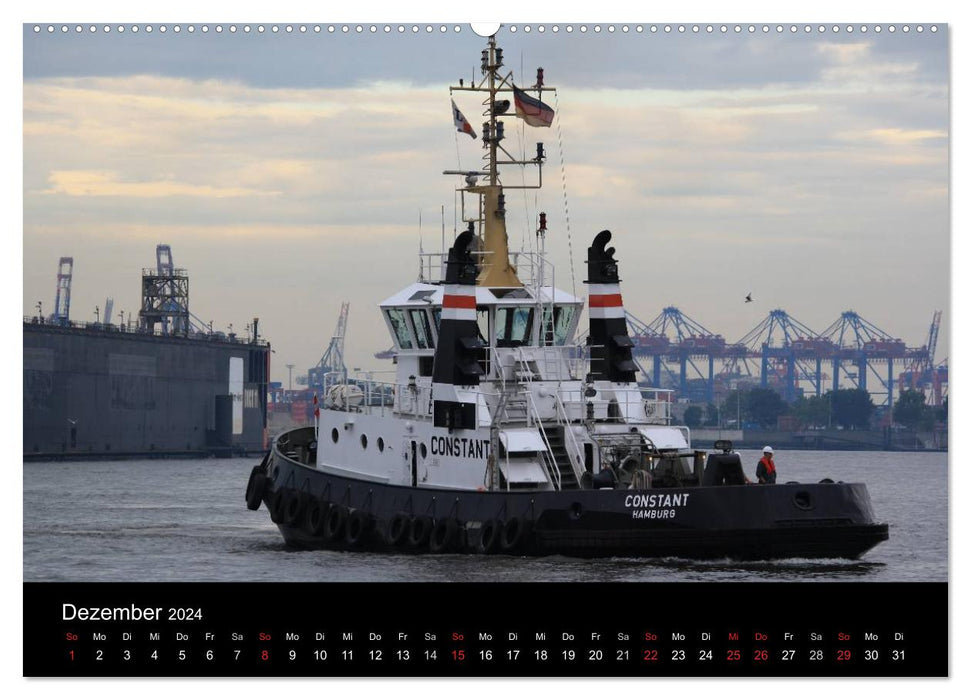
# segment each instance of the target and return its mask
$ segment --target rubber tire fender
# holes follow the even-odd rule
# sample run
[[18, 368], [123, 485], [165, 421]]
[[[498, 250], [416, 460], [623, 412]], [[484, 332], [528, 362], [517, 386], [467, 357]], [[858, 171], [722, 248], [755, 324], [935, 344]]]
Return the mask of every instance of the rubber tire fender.
[[524, 519], [513, 516], [503, 524], [499, 537], [499, 545], [502, 551], [506, 552], [518, 549], [523, 542], [527, 529], [527, 525]]
[[290, 490], [284, 501], [283, 508], [283, 519], [285, 524], [292, 527], [300, 523], [306, 506], [306, 494], [300, 491], [294, 490]]
[[347, 508], [338, 504], [333, 504], [329, 510], [324, 525], [322, 536], [327, 541], [334, 541], [340, 539], [343, 533], [348, 514]]
[[255, 465], [252, 470], [247, 485], [245, 497], [247, 508], [251, 510], [258, 510], [262, 502], [266, 484], [266, 475], [261, 465]]
[[486, 554], [490, 553], [495, 550], [498, 539], [502, 529], [502, 522], [494, 519], [490, 519], [483, 522], [480, 528], [479, 539], [476, 548], [479, 553]]
[[321, 498], [316, 500], [310, 504], [305, 513], [305, 521], [306, 529], [313, 537], [319, 537], [322, 535], [331, 504], [327, 501]]
[[345, 528], [345, 542], [350, 546], [355, 548], [361, 546], [366, 540], [371, 531], [373, 523], [372, 516], [366, 511], [359, 509], [350, 511]]
[[406, 513], [398, 512], [391, 519], [388, 525], [386, 539], [388, 544], [394, 547], [400, 547], [404, 542], [409, 532], [410, 526], [410, 518]]
[[429, 550], [433, 553], [441, 553], [451, 551], [455, 547], [458, 531], [458, 525], [455, 520], [448, 518], [444, 518], [436, 521], [429, 536]]
[[286, 499], [287, 489], [279, 488], [273, 492], [270, 502], [270, 514], [272, 522], [279, 524], [283, 522], [284, 516], [284, 507]]
[[432, 529], [432, 519], [426, 516], [418, 515], [411, 519], [408, 536], [408, 544], [413, 547], [422, 547], [428, 542]]

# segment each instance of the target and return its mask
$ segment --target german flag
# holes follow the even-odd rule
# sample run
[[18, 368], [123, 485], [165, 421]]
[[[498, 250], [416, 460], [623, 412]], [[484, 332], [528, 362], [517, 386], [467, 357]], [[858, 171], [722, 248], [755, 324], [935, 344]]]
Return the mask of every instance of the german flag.
[[513, 85], [516, 112], [516, 116], [523, 119], [528, 125], [539, 127], [550, 127], [554, 116], [554, 111], [551, 107], [537, 99], [530, 96], [526, 93]]

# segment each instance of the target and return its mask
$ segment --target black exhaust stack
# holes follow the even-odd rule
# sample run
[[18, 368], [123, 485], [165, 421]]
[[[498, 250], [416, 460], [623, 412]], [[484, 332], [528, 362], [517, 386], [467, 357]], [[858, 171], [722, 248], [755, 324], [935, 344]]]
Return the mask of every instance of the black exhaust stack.
[[616, 383], [636, 383], [636, 367], [632, 357], [633, 342], [628, 334], [625, 311], [620, 291], [617, 261], [613, 257], [615, 251], [613, 247], [605, 249], [613, 234], [608, 230], [604, 230], [597, 235], [588, 250], [588, 273], [589, 297], [588, 308], [590, 323], [589, 341], [590, 347], [590, 380], [604, 380]]
[[483, 345], [479, 338], [475, 297], [478, 268], [470, 251], [474, 236], [471, 223], [469, 229], [459, 234], [448, 254], [438, 345], [435, 353], [433, 370], [434, 426], [452, 429], [472, 429], [476, 427], [476, 403], [460, 401], [455, 387], [477, 386], [484, 371], [477, 358]]

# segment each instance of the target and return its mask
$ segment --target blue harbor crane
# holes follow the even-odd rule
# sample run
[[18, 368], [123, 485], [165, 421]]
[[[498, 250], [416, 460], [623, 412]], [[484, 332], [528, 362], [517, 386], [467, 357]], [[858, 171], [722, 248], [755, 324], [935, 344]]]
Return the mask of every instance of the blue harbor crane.
[[[723, 336], [712, 333], [674, 306], [664, 307], [660, 314], [647, 325], [628, 312], [627, 317], [634, 345], [633, 352], [635, 357], [652, 358], [652, 371], [648, 372], [642, 369], [656, 387], [662, 387], [662, 372], [667, 375], [670, 384], [678, 387], [679, 394], [685, 397], [689, 396], [689, 368], [696, 377], [705, 380], [705, 400], [710, 402], [714, 399], [715, 359], [723, 357], [726, 351], [726, 344]], [[707, 371], [700, 369], [696, 360], [707, 361]]]
[[767, 388], [772, 384], [782, 389], [781, 394], [786, 401], [790, 402], [798, 398], [800, 381], [810, 381], [816, 396], [821, 395], [823, 379], [822, 359], [836, 355], [836, 346], [829, 340], [821, 337], [811, 329], [781, 309], [776, 309], [739, 340], [736, 346], [744, 346], [748, 352], [731, 357], [730, 367], [737, 367], [738, 360], [751, 375], [748, 359], [760, 359], [761, 386]]
[[[903, 340], [894, 338], [863, 318], [853, 311], [845, 311], [835, 322], [822, 332], [821, 336], [832, 341], [838, 349], [832, 359], [833, 372], [832, 387], [834, 391], [840, 388], [841, 372], [845, 364], [849, 363], [855, 366], [855, 372], [843, 372], [853, 387], [868, 391], [871, 395], [885, 397], [881, 405], [893, 407], [893, 372], [894, 360], [902, 360], [909, 355]], [[874, 391], [870, 389], [868, 379], [872, 375], [879, 383], [880, 389]], [[887, 367], [885, 375], [881, 375], [878, 367], [885, 363]]]

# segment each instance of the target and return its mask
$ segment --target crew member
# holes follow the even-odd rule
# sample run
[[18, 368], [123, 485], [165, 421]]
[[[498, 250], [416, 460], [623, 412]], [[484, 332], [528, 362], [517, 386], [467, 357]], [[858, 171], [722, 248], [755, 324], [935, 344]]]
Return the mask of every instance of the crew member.
[[763, 449], [763, 455], [758, 464], [756, 470], [757, 479], [759, 484], [772, 484], [776, 483], [776, 469], [773, 459], [773, 450], [771, 446], [765, 446]]

